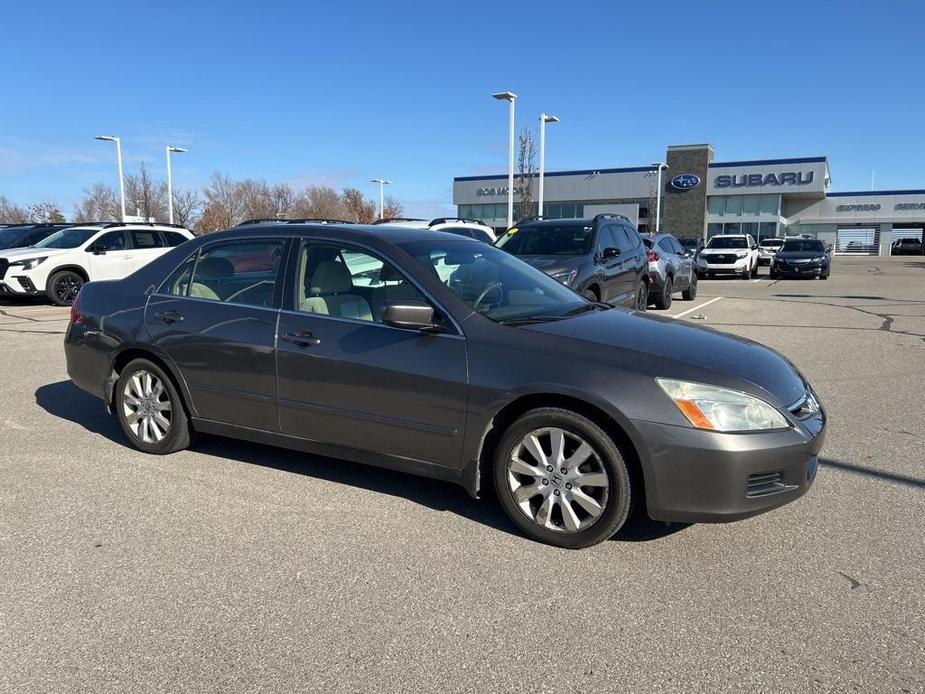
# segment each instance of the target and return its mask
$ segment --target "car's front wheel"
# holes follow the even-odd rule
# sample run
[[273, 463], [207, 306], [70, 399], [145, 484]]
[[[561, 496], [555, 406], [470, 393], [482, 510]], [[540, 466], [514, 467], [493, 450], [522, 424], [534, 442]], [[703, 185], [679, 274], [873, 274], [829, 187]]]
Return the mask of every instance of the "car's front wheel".
[[190, 444], [190, 430], [189, 421], [179, 394], [168, 376], [158, 365], [146, 359], [139, 358], [132, 361], [123, 369], [117, 382], [114, 397], [114, 407], [123, 430], [133, 446], [144, 452], [154, 454], [166, 454], [185, 449]]
[[54, 273], [49, 277], [46, 288], [46, 293], [49, 299], [55, 304], [61, 306], [70, 306], [75, 300], [80, 290], [84, 283], [84, 278], [79, 274], [70, 270], [63, 270]]
[[576, 549], [594, 545], [612, 536], [624, 523], [630, 510], [631, 494], [630, 477], [623, 456], [615, 443], [596, 423], [572, 411], [558, 408], [540, 408], [529, 411], [514, 421], [503, 435], [495, 452], [493, 478], [500, 503], [513, 523], [530, 538], [561, 547]]
[[694, 300], [697, 294], [697, 290], [698, 278], [696, 274], [692, 274], [690, 281], [689, 287], [682, 292], [682, 298], [687, 301]]

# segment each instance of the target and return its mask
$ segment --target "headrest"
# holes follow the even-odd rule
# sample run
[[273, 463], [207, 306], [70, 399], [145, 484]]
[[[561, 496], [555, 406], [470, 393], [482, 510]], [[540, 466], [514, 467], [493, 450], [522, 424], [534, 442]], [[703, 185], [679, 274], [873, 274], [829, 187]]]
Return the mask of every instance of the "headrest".
[[353, 287], [352, 278], [349, 270], [343, 262], [330, 260], [320, 262], [310, 282], [312, 295], [325, 295], [342, 293], [351, 291]]
[[221, 257], [210, 256], [205, 258], [200, 259], [196, 266], [195, 272], [197, 276], [208, 278], [226, 278], [234, 275], [234, 266], [227, 258]]
[[379, 280], [383, 282], [400, 281], [404, 279], [404, 276], [393, 266], [389, 264], [383, 264], [379, 274]]

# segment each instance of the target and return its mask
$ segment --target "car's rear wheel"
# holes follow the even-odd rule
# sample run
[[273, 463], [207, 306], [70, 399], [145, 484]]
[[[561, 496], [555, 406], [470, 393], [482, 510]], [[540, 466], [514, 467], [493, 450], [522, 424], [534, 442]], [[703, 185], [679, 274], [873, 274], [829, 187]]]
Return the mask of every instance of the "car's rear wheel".
[[167, 374], [156, 364], [146, 359], [139, 358], [132, 361], [123, 369], [117, 382], [114, 397], [114, 407], [123, 430], [133, 446], [144, 452], [154, 454], [167, 454], [187, 448], [191, 439], [189, 421], [179, 394]]
[[635, 306], [635, 310], [640, 311], [646, 311], [649, 301], [649, 289], [648, 284], [644, 281], [639, 281], [636, 289]]
[[689, 301], [695, 299], [697, 294], [698, 278], [696, 274], [692, 274], [690, 282], [689, 287], [682, 292], [682, 296], [684, 300]]
[[541, 408], [527, 412], [515, 421], [503, 435], [495, 452], [493, 476], [500, 503], [513, 523], [530, 538], [557, 546], [576, 549], [596, 544], [612, 536], [624, 524], [630, 509], [631, 495], [630, 476], [622, 454], [616, 444], [596, 423], [572, 411], [558, 408]]
[[54, 273], [49, 277], [46, 288], [46, 293], [49, 299], [55, 304], [61, 306], [68, 306], [74, 303], [81, 288], [85, 282], [83, 277], [79, 274], [73, 271], [67, 270], [63, 270]]
[[664, 310], [669, 309], [672, 303], [673, 281], [669, 275], [664, 281], [663, 285], [654, 298], [654, 304], [657, 309]]

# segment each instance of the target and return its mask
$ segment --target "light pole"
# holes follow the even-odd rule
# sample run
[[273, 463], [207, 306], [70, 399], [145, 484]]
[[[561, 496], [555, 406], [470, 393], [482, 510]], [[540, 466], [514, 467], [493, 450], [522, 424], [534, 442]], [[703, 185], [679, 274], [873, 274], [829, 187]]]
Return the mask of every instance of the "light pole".
[[544, 200], [544, 179], [545, 157], [545, 129], [546, 123], [554, 123], [559, 122], [558, 116], [541, 113], [539, 118], [540, 126], [540, 152], [539, 175], [538, 218], [544, 218], [543, 208]]
[[379, 193], [380, 191], [379, 199], [380, 203], [379, 208], [379, 218], [381, 221], [384, 217], [384, 185], [392, 184], [390, 183], [392, 182], [381, 178], [371, 179], [371, 182], [379, 184]]
[[513, 189], [514, 167], [514, 139], [515, 117], [515, 102], [517, 95], [511, 92], [500, 92], [492, 94], [492, 97], [501, 101], [508, 101], [509, 105], [509, 141], [508, 182], [508, 203], [507, 228], [513, 227]]
[[121, 216], [121, 221], [124, 222], [126, 217], [125, 198], [122, 157], [121, 142], [120, 138], [115, 136], [96, 136], [96, 140], [114, 142], [116, 145], [120, 194]]
[[184, 153], [188, 151], [187, 149], [173, 146], [166, 146], [165, 150], [167, 170], [167, 187], [169, 223], [173, 225], [174, 219], [172, 189], [171, 153]]
[[655, 231], [657, 234], [660, 230], [660, 209], [662, 189], [661, 180], [661, 173], [663, 168], [668, 169], [669, 168], [667, 164], [663, 162], [653, 162], [651, 166], [656, 167], [658, 172], [657, 177], [657, 193], [656, 210]]

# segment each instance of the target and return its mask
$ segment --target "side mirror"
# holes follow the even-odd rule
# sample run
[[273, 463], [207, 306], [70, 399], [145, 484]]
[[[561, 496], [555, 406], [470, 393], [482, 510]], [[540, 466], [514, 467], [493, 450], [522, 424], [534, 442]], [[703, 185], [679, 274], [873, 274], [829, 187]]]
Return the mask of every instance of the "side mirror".
[[87, 250], [95, 255], [105, 255], [107, 251], [104, 245], [98, 243], [90, 246]]
[[757, 244], [755, 244], [751, 246], [751, 250], [756, 250], [758, 248]]
[[601, 256], [603, 260], [608, 260], [619, 256], [621, 252], [620, 249], [613, 247], [609, 247], [604, 249], [603, 250]]
[[424, 302], [414, 301], [403, 301], [385, 303], [380, 310], [381, 322], [392, 327], [416, 330], [433, 330], [439, 328], [435, 322], [434, 310], [432, 306]]

